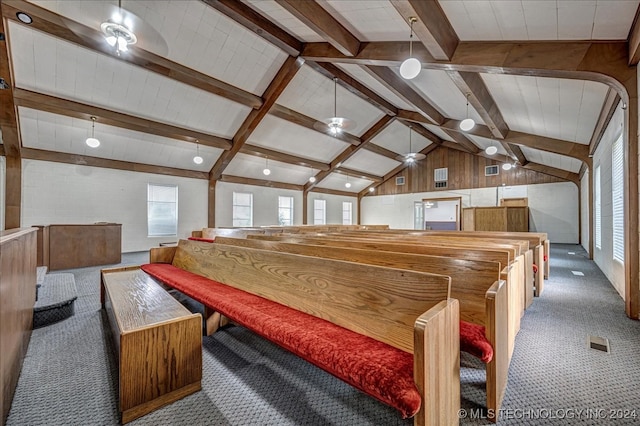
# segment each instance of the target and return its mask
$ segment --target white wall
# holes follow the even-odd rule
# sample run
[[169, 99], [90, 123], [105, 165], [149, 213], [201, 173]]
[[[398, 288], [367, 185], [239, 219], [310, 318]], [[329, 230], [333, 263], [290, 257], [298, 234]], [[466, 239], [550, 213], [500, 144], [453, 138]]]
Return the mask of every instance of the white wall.
[[[601, 248], [594, 247], [593, 260], [607, 277], [614, 287], [623, 298], [625, 294], [624, 276], [624, 265], [613, 259], [613, 231], [612, 208], [612, 145], [620, 133], [623, 121], [623, 110], [618, 107], [609, 124], [593, 157], [593, 170], [600, 164], [601, 196]], [[594, 186], [594, 194], [597, 189]]]
[[529, 197], [530, 227], [532, 231], [546, 232], [551, 242], [578, 244], [578, 187], [571, 182], [546, 184], [491, 188], [470, 189], [454, 191], [444, 191], [408, 194], [364, 197], [362, 201], [362, 224], [389, 224], [391, 228], [402, 229], [413, 229], [413, 210], [414, 202], [427, 198], [461, 197], [463, 208], [472, 207], [496, 206], [496, 198], [506, 198]]
[[232, 208], [233, 204], [233, 192], [253, 193], [253, 226], [278, 225], [278, 196], [287, 196], [294, 197], [294, 212], [293, 210], [294, 225], [302, 225], [302, 192], [299, 191], [255, 186], [222, 182], [216, 183], [216, 203], [215, 201], [216, 223], [216, 227], [229, 227], [233, 226]]
[[[589, 253], [590, 236], [589, 227], [589, 210], [592, 201], [589, 198], [589, 181], [591, 178], [591, 174], [588, 169], [584, 174], [581, 180], [581, 198], [580, 203], [581, 225], [581, 246]], [[595, 209], [594, 211], [594, 221], [595, 219]]]
[[313, 224], [313, 207], [315, 199], [322, 199], [326, 200], [326, 224], [343, 224], [342, 211], [342, 202], [352, 202], [352, 224], [357, 224], [357, 217], [358, 201], [357, 197], [352, 197], [329, 194], [311, 192], [308, 194], [307, 223], [309, 224]]
[[[192, 230], [199, 229], [207, 225], [207, 204], [208, 182], [204, 180], [158, 175], [84, 166], [29, 160], [23, 160], [22, 183], [22, 226], [54, 224], [87, 224], [104, 221], [122, 224], [122, 251], [127, 252], [147, 250], [152, 247], [157, 247], [160, 242], [172, 241], [190, 236]], [[148, 183], [178, 185], [178, 237], [147, 237], [147, 187]]]

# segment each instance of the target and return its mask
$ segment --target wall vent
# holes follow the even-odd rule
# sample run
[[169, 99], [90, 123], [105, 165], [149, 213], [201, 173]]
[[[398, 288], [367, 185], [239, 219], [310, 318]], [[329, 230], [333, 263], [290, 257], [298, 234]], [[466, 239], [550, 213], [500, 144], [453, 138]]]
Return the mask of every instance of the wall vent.
[[439, 169], [434, 169], [434, 181], [437, 182], [447, 181], [448, 179], [448, 168], [437, 168]]
[[405, 183], [405, 177], [403, 176], [399, 176], [397, 177], [396, 178], [396, 185], [404, 185]]
[[494, 176], [499, 174], [499, 169], [498, 165], [494, 165], [490, 166], [486, 166], [485, 169], [485, 176]]
[[589, 348], [601, 351], [608, 353], [610, 352], [609, 340], [606, 338], [595, 336], [590, 335], [588, 338]]
[[441, 181], [439, 182], [435, 182], [435, 188], [447, 188], [447, 181]]

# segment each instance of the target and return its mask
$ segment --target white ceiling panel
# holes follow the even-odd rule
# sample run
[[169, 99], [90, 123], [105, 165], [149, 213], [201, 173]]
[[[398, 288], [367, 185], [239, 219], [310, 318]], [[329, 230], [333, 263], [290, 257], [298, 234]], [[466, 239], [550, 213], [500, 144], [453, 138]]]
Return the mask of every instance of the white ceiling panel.
[[350, 158], [343, 163], [344, 167], [351, 169], [374, 174], [379, 176], [383, 176], [390, 171], [401, 164], [401, 163], [392, 159], [385, 157], [364, 149], [360, 149]]
[[300, 40], [306, 42], [323, 42], [324, 39], [286, 10], [279, 5], [275, 0], [241, 0], [262, 15], [267, 17], [274, 23]]
[[[262, 38], [200, 1], [174, 1], [132, 1], [124, 2], [124, 7], [141, 18], [144, 24], [153, 27], [162, 38], [168, 47], [166, 58], [255, 94], [261, 95], [286, 59], [286, 54]], [[116, 1], [57, 0], [59, 1], [37, 1], [37, 5], [63, 15], [99, 31], [101, 23], [109, 19], [110, 4], [117, 5]], [[145, 45], [144, 35], [139, 36], [140, 47], [153, 49], [153, 43]]]
[[361, 66], [352, 64], [337, 64], [338, 67], [342, 69], [348, 74], [391, 103], [398, 108], [407, 110], [416, 111], [416, 107], [402, 99], [365, 71]]
[[299, 126], [287, 121], [273, 116], [267, 115], [249, 138], [248, 142], [251, 144], [310, 159], [328, 163], [350, 145], [347, 143], [327, 135]]
[[174, 125], [228, 138], [232, 137], [250, 112], [250, 108], [105, 55], [99, 54], [19, 25], [9, 21], [11, 51], [22, 54], [13, 54], [13, 63], [15, 82], [18, 87], [48, 94]]
[[[317, 185], [317, 187], [341, 191], [357, 193], [370, 186], [373, 182], [369, 180], [360, 178], [353, 177], [338, 173], [331, 173]], [[351, 185], [350, 189], [345, 186], [348, 181]]]
[[441, 139], [446, 141], [455, 142], [453, 138], [439, 127], [438, 127], [434, 125], [425, 124], [424, 126], [430, 131]]
[[336, 103], [337, 116], [347, 118], [355, 122], [355, 127], [349, 133], [360, 136], [385, 115], [382, 111], [338, 85], [337, 94], [334, 98], [334, 81], [325, 77], [308, 66], [303, 66], [278, 99], [278, 103], [303, 114], [319, 120], [334, 117], [334, 103]]
[[575, 173], [579, 173], [582, 163], [580, 160], [571, 157], [521, 146], [523, 153], [528, 161], [545, 165]]
[[410, 28], [409, 25], [396, 10], [390, 2], [384, 1], [369, 1], [351, 0], [347, 1], [341, 0], [320, 0], [319, 2], [343, 25], [348, 29], [362, 41], [400, 41], [404, 40], [409, 41]]
[[473, 141], [480, 149], [484, 150], [490, 146], [494, 146], [499, 149], [495, 155], [508, 155], [507, 151], [503, 147], [501, 143], [495, 140], [485, 138], [477, 136], [471, 135], [466, 136]]
[[[410, 145], [409, 136], [409, 127], [397, 121], [394, 121], [375, 137], [371, 142], [377, 145], [400, 154], [405, 154], [409, 152]], [[413, 152], [418, 152], [430, 145], [431, 141], [427, 139], [418, 133], [412, 130], [411, 137], [411, 147]]]
[[519, 1], [491, 0], [439, 0], [442, 7], [458, 36], [462, 41], [486, 40], [625, 40], [631, 27], [639, 2], [638, 0], [523, 0]]
[[[416, 78], [409, 81], [409, 85], [413, 86], [427, 100], [446, 117], [461, 120], [467, 118], [467, 100], [465, 95], [457, 87], [445, 71], [427, 69], [423, 69]], [[478, 123], [483, 123], [481, 118], [470, 104], [468, 107], [468, 116], [472, 118]], [[393, 69], [399, 76], [399, 67]]]
[[540, 77], [487, 74], [481, 74], [484, 80], [510, 129], [543, 136], [585, 144], [589, 143], [602, 106], [608, 90], [607, 86], [597, 82]]
[[[95, 126], [95, 136], [102, 144], [97, 148], [89, 148], [84, 141], [91, 135], [91, 122], [27, 108], [19, 107], [19, 115], [23, 147], [110, 159], [130, 162], [206, 172], [210, 170], [222, 153], [221, 149], [205, 146], [198, 146], [194, 144], [98, 123]], [[192, 161], [197, 151], [204, 160], [202, 164], [197, 165]]]
[[306, 183], [310, 175], [308, 168], [280, 162], [268, 160], [268, 167], [271, 172], [270, 176], [264, 175], [263, 171], [267, 165], [267, 160], [261, 157], [243, 154], [237, 154], [224, 171], [224, 175], [229, 175], [245, 177], [262, 180], [270, 180], [275, 182], [279, 182], [302, 185]]

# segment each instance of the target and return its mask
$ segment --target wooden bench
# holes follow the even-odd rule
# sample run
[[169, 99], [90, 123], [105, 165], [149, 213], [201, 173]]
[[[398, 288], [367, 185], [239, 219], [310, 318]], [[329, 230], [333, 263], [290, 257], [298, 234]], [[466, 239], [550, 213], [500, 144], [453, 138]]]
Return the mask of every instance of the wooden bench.
[[202, 363], [202, 318], [200, 314], [192, 314], [138, 267], [102, 269], [101, 278], [101, 303], [107, 314], [117, 350], [119, 379], [119, 407], [122, 423], [126, 423], [201, 389]]
[[[253, 239], [235, 239], [219, 237], [215, 243], [268, 250], [375, 265], [447, 275], [451, 277], [451, 297], [458, 299], [461, 319], [484, 327], [485, 336], [493, 349], [493, 356], [487, 364], [487, 407], [494, 413], [498, 412], [506, 389], [509, 360], [507, 297], [506, 282], [499, 280], [502, 267], [498, 262], [470, 260], [406, 253], [377, 251], [357, 248], [335, 247]], [[461, 323], [461, 337], [463, 328], [466, 323]]]
[[142, 269], [163, 283], [202, 303], [206, 308], [208, 329], [215, 330], [222, 315], [291, 351], [383, 402], [398, 409], [403, 416], [415, 415], [414, 425], [447, 425], [458, 424], [457, 412], [460, 405], [459, 380], [459, 309], [457, 300], [449, 298], [450, 278], [445, 276], [286, 253], [194, 241], [180, 240], [178, 247], [152, 248], [151, 261], [172, 262], [143, 265]]

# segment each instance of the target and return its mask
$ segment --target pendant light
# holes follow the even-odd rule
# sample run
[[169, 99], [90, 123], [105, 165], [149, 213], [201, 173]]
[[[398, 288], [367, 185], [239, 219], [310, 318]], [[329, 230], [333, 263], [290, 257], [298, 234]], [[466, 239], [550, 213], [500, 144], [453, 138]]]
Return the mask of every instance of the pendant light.
[[412, 57], [412, 47], [413, 29], [413, 25], [418, 19], [414, 17], [409, 17], [410, 25], [410, 50], [409, 55], [410, 57], [403, 62], [400, 67], [400, 75], [405, 79], [409, 80], [415, 78], [420, 72], [422, 66], [419, 60]]
[[268, 157], [265, 157], [266, 163], [265, 169], [263, 169], [263, 173], [265, 176], [269, 176], [271, 173], [271, 171], [268, 166]]
[[203, 159], [199, 154], [199, 147], [198, 140], [196, 140], [196, 144], [197, 152], [196, 156], [194, 156], [193, 161], [195, 164], [199, 164], [198, 165], [203, 163]]
[[485, 149], [485, 153], [489, 155], [493, 155], [497, 153], [498, 149], [496, 146], [492, 145]]
[[343, 131], [351, 129], [355, 126], [355, 122], [346, 118], [340, 117], [337, 114], [337, 81], [338, 79], [334, 77], [334, 113], [333, 117], [325, 119], [321, 122], [319, 122], [320, 125], [319, 130], [325, 132], [328, 130], [329, 134], [335, 137]]
[[94, 134], [95, 128], [95, 124], [96, 118], [95, 116], [91, 116], [92, 124], [92, 128], [91, 137], [90, 137], [86, 139], [86, 143], [89, 147], [94, 148], [96, 148], [100, 146], [100, 142], [97, 138], [96, 139]]
[[412, 151], [412, 126], [409, 126], [409, 151], [405, 154], [395, 157], [399, 161], [406, 162], [407, 164], [411, 164], [424, 159], [427, 155], [417, 152]]
[[475, 121], [471, 118], [469, 118], [469, 98], [470, 94], [467, 94], [466, 98], [466, 118], [460, 122], [459, 126], [461, 130], [466, 131], [468, 131], [472, 129], [475, 125]]
[[314, 174], [314, 170], [315, 169], [311, 168], [311, 174], [308, 180], [310, 183], [314, 183], [316, 182], [316, 178]]
[[346, 180], [347, 180], [345, 184], [346, 189], [347, 188], [351, 188], [351, 183], [349, 181], [349, 176], [350, 175], [346, 174]]

